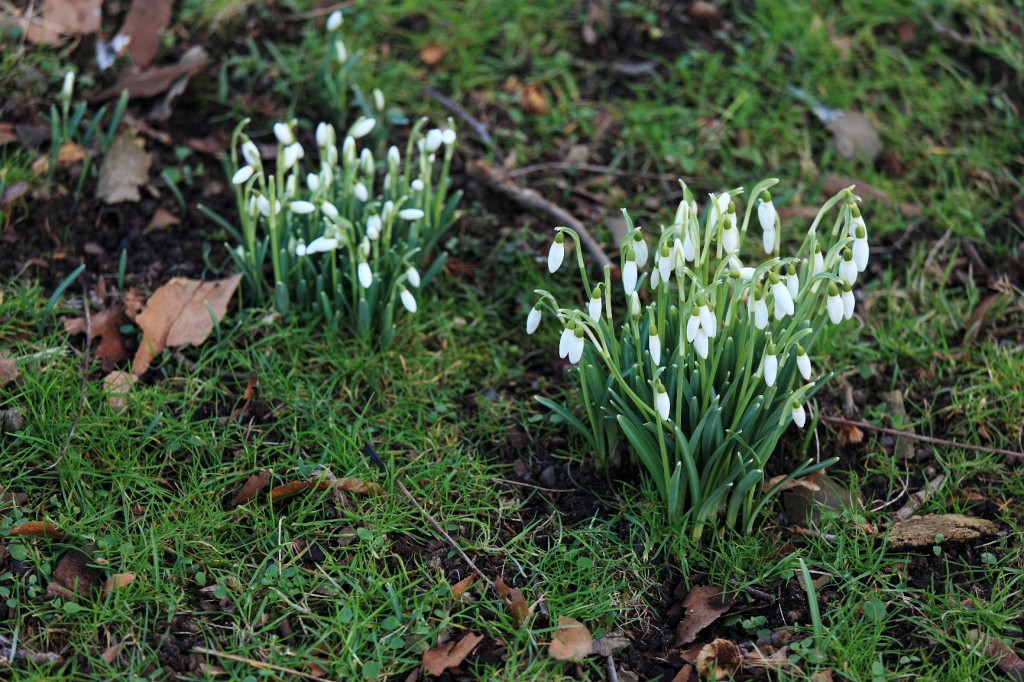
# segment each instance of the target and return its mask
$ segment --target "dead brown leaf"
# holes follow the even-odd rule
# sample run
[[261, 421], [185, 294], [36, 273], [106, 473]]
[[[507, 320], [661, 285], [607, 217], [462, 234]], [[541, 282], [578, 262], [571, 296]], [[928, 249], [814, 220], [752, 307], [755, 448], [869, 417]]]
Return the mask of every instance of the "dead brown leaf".
[[67, 596], [76, 594], [82, 596], [87, 596], [99, 585], [100, 569], [90, 566], [91, 558], [85, 553], [76, 549], [72, 549], [64, 554], [58, 562], [53, 571], [53, 581], [48, 585], [47, 593], [56, 596]]
[[206, 282], [184, 278], [175, 278], [157, 290], [149, 300], [145, 310], [135, 318], [145, 335], [134, 359], [132, 368], [135, 375], [140, 376], [147, 371], [153, 359], [166, 348], [202, 344], [213, 329], [214, 317], [218, 323], [226, 315], [227, 305], [236, 289], [241, 278], [241, 274], [222, 280]]
[[509, 607], [509, 610], [513, 618], [514, 627], [519, 627], [529, 614], [529, 609], [524, 596], [521, 590], [517, 588], [510, 588], [500, 576], [495, 583], [495, 588], [501, 598], [505, 600]]
[[254, 474], [249, 477], [243, 486], [227, 505], [227, 509], [234, 509], [254, 499], [258, 493], [269, 485], [272, 473], [271, 470], [264, 470]]
[[11, 535], [15, 535], [37, 537], [46, 537], [61, 540], [67, 536], [55, 526], [47, 522], [33, 521], [28, 521], [17, 526], [10, 531]]
[[676, 673], [671, 682], [690, 682], [693, 675], [693, 665], [688, 663], [687, 663]]
[[121, 370], [114, 370], [104, 377], [104, 389], [107, 395], [108, 403], [115, 412], [122, 412], [127, 406], [127, 396], [136, 380], [135, 376], [129, 372]]
[[101, 20], [101, 0], [45, 0], [41, 20], [31, 18], [26, 28], [26, 37], [28, 41], [36, 44], [59, 45], [63, 35], [88, 35], [99, 31]]
[[129, 38], [128, 51], [134, 63], [139, 67], [143, 68], [149, 65], [157, 55], [160, 45], [160, 34], [170, 22], [170, 11], [174, 0], [133, 0], [118, 35]]
[[[824, 472], [822, 470], [812, 473], [804, 477], [787, 481], [780, 486], [778, 492], [782, 492], [793, 489], [800, 488], [815, 492], [820, 491], [820, 486], [814, 481]], [[767, 492], [773, 488], [787, 477], [784, 475], [777, 475], [764, 482], [762, 491]]]
[[460, 599], [462, 596], [475, 580], [476, 575], [472, 573], [465, 578], [461, 580], [451, 587], [454, 599]]
[[429, 43], [422, 46], [420, 50], [420, 57], [422, 62], [429, 67], [434, 67], [441, 61], [447, 52], [447, 48], [442, 45], [434, 43]]
[[520, 102], [519, 107], [523, 113], [532, 114], [545, 115], [549, 113], [550, 108], [543, 90], [539, 83], [530, 83], [522, 86], [519, 92], [520, 96]]
[[558, 620], [558, 627], [549, 646], [549, 655], [556, 660], [564, 660], [579, 661], [591, 654], [593, 639], [589, 629], [576, 619], [560, 616]]
[[0, 358], [0, 387], [1, 387], [17, 379], [20, 375], [16, 362], [13, 358]]
[[89, 98], [89, 102], [96, 103], [119, 96], [123, 90], [128, 90], [130, 98], [148, 98], [163, 93], [181, 77], [198, 73], [208, 63], [208, 56], [204, 49], [195, 45], [187, 50], [178, 63], [127, 72], [121, 82], [104, 90]]
[[339, 492], [348, 492], [360, 494], [372, 494], [386, 496], [386, 492], [377, 484], [352, 477], [348, 477], [332, 481], [328, 480], [293, 481], [272, 488], [270, 492], [270, 502], [282, 502], [308, 490], [326, 490], [332, 488]]
[[96, 196], [107, 204], [126, 202], [138, 202], [141, 198], [138, 187], [147, 182], [152, 159], [151, 155], [145, 151], [143, 140], [136, 138], [134, 131], [129, 130], [118, 134], [106, 154], [100, 167]]
[[105, 372], [111, 372], [117, 364], [128, 358], [120, 328], [127, 320], [124, 314], [124, 309], [120, 304], [91, 314], [91, 331], [84, 317], [64, 319], [63, 325], [66, 332], [73, 335], [82, 334], [90, 332], [93, 339], [100, 338], [100, 343], [94, 348], [94, 355], [102, 361], [102, 367]]
[[[58, 169], [63, 170], [71, 167], [83, 161], [86, 157], [86, 150], [74, 142], [64, 142], [59, 149], [56, 163]], [[48, 173], [50, 162], [50, 154], [48, 153], [36, 159], [31, 165], [31, 171], [37, 175], [44, 175]]]
[[696, 668], [699, 676], [704, 679], [712, 675], [715, 680], [729, 679], [738, 669], [741, 662], [741, 654], [736, 644], [728, 640], [719, 638], [702, 648], [697, 658]]
[[442, 643], [424, 652], [422, 660], [423, 667], [427, 674], [433, 676], [439, 676], [449, 669], [458, 667], [479, 643], [483, 640], [483, 636], [472, 633], [466, 633], [457, 643], [452, 641]]
[[157, 208], [144, 231], [144, 235], [166, 227], [179, 225], [182, 221], [175, 215], [163, 208]]
[[106, 596], [111, 590], [125, 587], [131, 584], [135, 579], [135, 574], [130, 572], [125, 573], [114, 574], [104, 582], [103, 591], [103, 595]]
[[968, 632], [968, 640], [972, 643], [982, 642], [988, 656], [996, 660], [999, 668], [1010, 680], [1024, 680], [1024, 660], [1011, 648], [994, 636], [983, 635], [979, 630], [973, 629]]
[[845, 424], [839, 424], [838, 437], [840, 444], [858, 444], [862, 442], [864, 438], [864, 434], [862, 430], [855, 425]]
[[683, 603], [685, 614], [681, 622], [677, 626], [673, 648], [680, 647], [694, 641], [700, 631], [712, 623], [729, 610], [734, 600], [732, 596], [727, 596], [723, 599], [723, 588], [712, 586], [700, 586], [692, 589], [687, 595]]
[[101, 658], [108, 664], [113, 664], [123, 649], [126, 643], [124, 640], [106, 648], [101, 655]]

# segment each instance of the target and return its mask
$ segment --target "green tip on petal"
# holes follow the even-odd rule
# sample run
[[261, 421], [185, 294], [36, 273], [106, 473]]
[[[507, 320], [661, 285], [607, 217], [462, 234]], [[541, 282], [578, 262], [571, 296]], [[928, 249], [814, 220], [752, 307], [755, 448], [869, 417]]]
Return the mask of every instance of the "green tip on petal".
[[839, 296], [839, 289], [834, 282], [830, 282], [828, 286], [828, 296]]

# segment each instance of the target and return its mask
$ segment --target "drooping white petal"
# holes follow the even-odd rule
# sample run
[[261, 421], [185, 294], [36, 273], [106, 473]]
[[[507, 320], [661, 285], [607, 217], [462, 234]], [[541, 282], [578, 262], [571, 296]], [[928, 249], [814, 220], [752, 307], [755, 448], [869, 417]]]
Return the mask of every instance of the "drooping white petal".
[[650, 284], [652, 290], [657, 290], [661, 280], [659, 268], [655, 268], [651, 273]]
[[708, 220], [711, 226], [716, 226], [719, 220], [726, 215], [731, 198], [727, 191], [719, 195], [710, 194], [710, 208]]
[[274, 135], [281, 144], [287, 146], [294, 144], [296, 140], [289, 124], [284, 122], [278, 122], [273, 125]]
[[231, 183], [236, 185], [245, 183], [253, 176], [255, 169], [250, 165], [245, 165], [238, 169], [232, 176]]
[[637, 269], [637, 262], [633, 260], [627, 260], [624, 265], [622, 273], [622, 279], [623, 285], [626, 295], [630, 295], [634, 292], [636, 287], [638, 274]]
[[406, 208], [399, 211], [398, 215], [402, 220], [413, 221], [423, 218], [425, 214], [423, 210], [416, 208]]
[[686, 262], [693, 262], [696, 257], [696, 247], [695, 242], [692, 237], [691, 230], [686, 229], [682, 245], [682, 251], [683, 257]]
[[591, 298], [588, 305], [588, 315], [596, 321], [600, 321], [602, 309], [602, 297], [595, 288], [595, 293], [596, 295]]
[[852, 257], [850, 260], [842, 259], [839, 266], [838, 273], [839, 277], [850, 284], [854, 284], [856, 280], [858, 272], [857, 267]]
[[375, 241], [379, 235], [383, 226], [383, 222], [380, 216], [375, 214], [370, 214], [366, 220], [366, 235]]
[[559, 269], [563, 261], [565, 252], [563, 241], [556, 238], [549, 251], [548, 258], [548, 264], [549, 272], [554, 273]]
[[798, 353], [796, 360], [798, 370], [805, 381], [809, 381], [811, 376], [811, 364], [809, 356], [805, 353]]
[[670, 280], [671, 275], [674, 264], [674, 246], [668, 249], [667, 255], [659, 253], [658, 262], [658, 268], [661, 279], [666, 282]]
[[739, 245], [739, 232], [734, 223], [733, 216], [726, 215], [725, 228], [722, 234], [722, 243], [723, 249], [726, 254], [731, 254], [737, 252]]
[[755, 327], [761, 331], [767, 327], [769, 319], [769, 312], [766, 300], [762, 298], [755, 300], [753, 314]]
[[771, 387], [774, 386], [777, 377], [778, 367], [778, 357], [774, 354], [768, 354], [765, 356], [764, 367], [764, 378], [767, 386]]
[[441, 130], [435, 128], [428, 131], [425, 140], [425, 147], [428, 153], [432, 153], [439, 149], [443, 141], [443, 135]]
[[852, 290], [844, 290], [841, 295], [842, 302], [844, 308], [843, 317], [848, 320], [852, 318], [855, 310], [855, 298]]
[[338, 239], [321, 236], [308, 244], [305, 249], [307, 255], [308, 254], [332, 251], [337, 249], [339, 245], [339, 241]]
[[421, 179], [417, 178], [410, 182], [410, 189], [416, 192], [422, 192], [425, 186]]
[[775, 230], [765, 230], [763, 233], [763, 247], [766, 253], [772, 253], [774, 250], [776, 242], [776, 234]]
[[648, 345], [654, 366], [660, 366], [661, 356], [661, 343], [660, 338], [657, 333], [649, 335]]
[[867, 239], [855, 239], [852, 245], [853, 261], [856, 265], [858, 272], [863, 272], [867, 266], [869, 258], [869, 248]]
[[574, 338], [574, 331], [566, 326], [563, 330], [560, 336], [559, 345], [559, 358], [566, 358], [568, 354], [571, 339]]
[[283, 150], [283, 158], [282, 165], [285, 170], [289, 170], [296, 164], [299, 159], [304, 158], [304, 150], [300, 144], [296, 142], [289, 145]]
[[819, 249], [814, 255], [812, 266], [811, 275], [812, 278], [824, 270], [824, 257], [823, 253]]
[[[776, 227], [776, 221], [777, 213], [772, 201], [766, 201], [759, 199], [757, 210], [759, 222], [763, 232], [770, 232], [774, 234]], [[767, 237], [765, 249], [768, 253], [773, 250], [767, 246]]]
[[383, 112], [385, 108], [386, 104], [384, 95], [382, 91], [378, 88], [374, 88], [373, 90], [374, 108], [379, 112]]
[[248, 140], [241, 145], [242, 155], [247, 164], [251, 166], [256, 166], [260, 165], [261, 161], [260, 153], [258, 147], [250, 140]]
[[371, 285], [373, 280], [373, 274], [367, 262], [364, 261], [359, 263], [357, 270], [358, 278], [360, 283], [364, 289], [368, 289]]
[[570, 340], [569, 344], [568, 359], [570, 363], [577, 364], [580, 360], [584, 351], [585, 343], [583, 336], [573, 334]]
[[290, 202], [289, 208], [292, 213], [303, 215], [313, 213], [317, 209], [316, 205], [308, 201], [300, 200]]
[[417, 312], [417, 303], [415, 298], [411, 292], [403, 286], [400, 290], [400, 300], [408, 312], [413, 313]]
[[794, 315], [795, 307], [794, 302], [791, 294], [788, 288], [779, 281], [772, 284], [771, 291], [775, 301], [775, 316], [776, 320], [780, 320], [787, 315]]
[[670, 410], [670, 399], [663, 386], [660, 386], [656, 393], [655, 398], [656, 408], [662, 420], [666, 420], [669, 418]]
[[412, 287], [418, 288], [420, 287], [421, 281], [420, 275], [418, 271], [415, 267], [411, 266], [407, 269], [406, 274], [407, 280]]
[[798, 427], [803, 428], [806, 423], [806, 414], [803, 406], [797, 403], [793, 407], [791, 412], [794, 423], [796, 423]]
[[328, 201], [321, 202], [320, 208], [321, 212], [327, 217], [331, 219], [335, 219], [339, 217], [340, 213], [336, 206], [332, 203]]
[[826, 303], [826, 309], [830, 320], [833, 324], [837, 324], [843, 319], [844, 313], [844, 305], [840, 296], [837, 292], [835, 295], [828, 296]]
[[693, 343], [699, 330], [701, 327], [701, 322], [699, 313], [695, 311], [695, 314], [691, 315], [687, 321], [686, 336], [688, 342]]
[[370, 133], [374, 128], [376, 124], [376, 119], [367, 117], [360, 117], [352, 126], [349, 131], [349, 134], [352, 138], [359, 139]]
[[649, 257], [649, 249], [646, 241], [638, 231], [632, 245], [634, 250], [634, 254], [637, 266], [641, 267], [645, 266]]
[[698, 354], [703, 359], [708, 358], [709, 344], [708, 336], [702, 326], [697, 332], [693, 342], [695, 348]]
[[717, 334], [717, 321], [715, 316], [708, 306], [700, 306], [698, 310], [699, 314], [701, 327], [706, 333], [708, 337], [715, 338]]
[[339, 29], [343, 22], [343, 16], [340, 10], [336, 10], [329, 15], [325, 27], [328, 32], [333, 32]]
[[790, 293], [795, 302], [795, 300], [799, 293], [799, 279], [798, 275], [794, 273], [785, 275], [785, 281], [787, 289]]
[[311, 192], [315, 192], [319, 189], [320, 185], [320, 179], [318, 175], [313, 173], [308, 173], [306, 177], [306, 181], [307, 187]]
[[451, 128], [448, 128], [442, 131], [442, 141], [446, 146], [450, 146], [455, 143], [457, 138], [457, 134], [455, 130]]
[[538, 328], [542, 318], [542, 313], [541, 309], [537, 307], [532, 307], [528, 315], [526, 325], [526, 331], [528, 335], [532, 335]]
[[365, 185], [361, 182], [357, 182], [353, 187], [352, 191], [357, 200], [364, 203], [368, 200], [369, 196], [368, 191]]
[[335, 58], [341, 65], [348, 61], [348, 54], [347, 49], [342, 39], [338, 38], [334, 40]]

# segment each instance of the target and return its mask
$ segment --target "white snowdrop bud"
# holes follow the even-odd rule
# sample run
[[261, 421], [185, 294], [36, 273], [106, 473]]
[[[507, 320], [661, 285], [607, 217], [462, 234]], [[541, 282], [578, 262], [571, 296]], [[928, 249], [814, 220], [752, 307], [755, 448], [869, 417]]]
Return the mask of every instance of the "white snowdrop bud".
[[692, 314], [687, 321], [686, 332], [686, 337], [688, 342], [693, 343], [697, 334], [697, 332], [701, 329], [699, 308], [695, 307]]
[[641, 268], [645, 266], [649, 257], [649, 249], [646, 241], [638, 230], [634, 235], [632, 246], [637, 266]]
[[629, 257], [633, 253], [630, 251], [627, 255], [627, 259], [623, 265], [622, 274], [622, 279], [624, 290], [627, 296], [635, 292], [638, 277], [637, 262]]
[[306, 181], [307, 187], [311, 192], [315, 192], [319, 189], [320, 185], [320, 179], [318, 175], [313, 173], [308, 173], [306, 177]]
[[691, 230], [687, 227], [682, 244], [682, 250], [683, 256], [686, 262], [693, 262], [696, 257], [696, 243], [692, 236]]
[[241, 153], [247, 164], [251, 166], [259, 166], [261, 163], [261, 158], [258, 147], [250, 140], [248, 140], [241, 145]]
[[660, 272], [658, 268], [656, 268], [651, 272], [650, 285], [652, 290], [657, 290], [661, 280], [660, 276]]
[[398, 214], [401, 219], [409, 221], [414, 221], [423, 218], [425, 214], [423, 210], [416, 208], [407, 208], [400, 210]]
[[409, 266], [406, 271], [406, 278], [410, 285], [416, 288], [420, 288], [421, 280], [420, 275], [417, 269], [413, 266]]
[[401, 156], [400, 152], [396, 146], [392, 145], [388, 150], [387, 155], [387, 162], [390, 167], [396, 167], [400, 164], [401, 160]]
[[374, 118], [360, 117], [352, 126], [349, 131], [350, 136], [356, 139], [360, 139], [370, 133], [374, 128], [376, 124], [376, 120]]
[[571, 340], [573, 338], [575, 326], [570, 321], [570, 326], [565, 327], [560, 335], [559, 346], [559, 358], [566, 358], [568, 354]]
[[769, 192], [766, 190], [762, 192], [757, 209], [759, 222], [762, 228], [764, 235], [764, 248], [766, 252], [772, 252], [774, 248], [777, 214]]
[[334, 41], [335, 57], [340, 64], [343, 64], [348, 61], [348, 54], [347, 49], [343, 41], [339, 37]]
[[386, 105], [385, 98], [382, 92], [379, 88], [374, 88], [373, 91], [374, 106], [378, 112], [383, 112]]
[[855, 298], [850, 284], [844, 282], [841, 298], [843, 303], [844, 310], [843, 317], [848, 320], [852, 318], [855, 310]]
[[723, 249], [726, 254], [732, 254], [738, 251], [739, 245], [739, 232], [735, 223], [736, 216], [732, 206], [730, 203], [729, 211], [725, 216], [723, 225], [722, 242]]
[[782, 284], [778, 277], [772, 274], [774, 280], [770, 288], [772, 294], [775, 302], [775, 320], [782, 320], [786, 315], [793, 315], [795, 311], [795, 306], [792, 295], [788, 287]]
[[539, 301], [530, 311], [527, 318], [526, 327], [526, 331], [528, 335], [532, 335], [538, 328], [542, 318], [542, 312]]
[[292, 213], [303, 215], [316, 211], [317, 206], [308, 201], [300, 200], [293, 201], [289, 204], [289, 208]]
[[413, 180], [410, 184], [410, 189], [416, 192], [421, 192], [424, 190], [425, 186], [421, 179], [418, 178]]
[[320, 209], [323, 214], [330, 219], [337, 219], [340, 215], [339, 211], [336, 206], [332, 203], [328, 201], [323, 201], [320, 206]]
[[366, 261], [362, 261], [358, 264], [357, 271], [358, 279], [363, 288], [367, 289], [371, 286], [373, 279], [373, 274], [370, 267]]
[[844, 305], [840, 296], [839, 290], [834, 282], [830, 282], [827, 289], [828, 294], [826, 302], [826, 309], [830, 320], [833, 324], [837, 324], [843, 319], [844, 313]]
[[256, 205], [259, 213], [265, 217], [268, 217], [270, 213], [270, 203], [266, 196], [261, 195], [256, 196]]
[[652, 321], [649, 329], [648, 348], [652, 358], [652, 362], [655, 367], [660, 366], [661, 358], [661, 343], [657, 327]]
[[425, 148], [428, 153], [432, 153], [439, 149], [442, 143], [442, 132], [438, 129], [430, 129], [427, 133], [425, 139]]
[[442, 141], [446, 146], [450, 146], [455, 143], [457, 136], [456, 132], [453, 128], [448, 128], [442, 131]]
[[333, 125], [325, 122], [319, 122], [315, 131], [315, 136], [318, 147], [322, 148], [334, 145], [336, 142], [336, 134]]
[[236, 185], [245, 183], [252, 177], [255, 171], [253, 167], [249, 165], [245, 165], [237, 170], [232, 177], [231, 183]]
[[361, 182], [357, 182], [353, 187], [352, 192], [356, 199], [364, 204], [368, 200], [369, 196], [368, 191], [365, 185]]
[[869, 248], [865, 229], [862, 225], [856, 227], [856, 233], [852, 248], [853, 259], [856, 265], [858, 272], [863, 272], [866, 268], [869, 257]]
[[63, 81], [60, 96], [63, 100], [68, 101], [71, 99], [73, 93], [75, 80], [75, 71], [68, 71], [65, 75]]
[[297, 192], [297, 185], [298, 181], [296, 173], [293, 172], [288, 175], [285, 181], [284, 190], [284, 198], [290, 198], [295, 196]]
[[702, 295], [698, 297], [698, 311], [701, 327], [706, 333], [708, 337], [715, 338], [717, 331], [717, 320], [714, 313], [710, 309], [707, 299]]
[[661, 280], [668, 282], [670, 279], [674, 265], [674, 248], [670, 247], [664, 243], [658, 253], [658, 268]]
[[858, 272], [857, 267], [854, 261], [851, 249], [847, 248], [843, 252], [842, 258], [838, 270], [838, 276], [844, 281], [852, 285], [856, 280]]
[[814, 254], [811, 271], [811, 278], [824, 271], [824, 254], [819, 250]]
[[347, 135], [342, 144], [342, 158], [346, 167], [350, 167], [355, 165], [357, 156], [355, 138], [350, 135]]
[[307, 249], [305, 244], [301, 242], [296, 244], [294, 251], [295, 255], [300, 256], [298, 257], [303, 257], [307, 255]]
[[796, 360], [798, 369], [805, 381], [809, 381], [811, 376], [811, 362], [804, 348], [798, 344], [797, 347], [797, 356]]
[[577, 327], [569, 342], [568, 359], [570, 363], [577, 364], [581, 359], [585, 346], [584, 335], [584, 331], [582, 327]]
[[364, 258], [369, 258], [372, 250], [372, 245], [370, 239], [367, 237], [365, 235], [360, 244], [359, 248]]
[[304, 157], [304, 150], [300, 144], [296, 142], [285, 147], [283, 154], [283, 161], [282, 165], [284, 170], [289, 170], [296, 164], [298, 160]]
[[366, 222], [366, 231], [365, 229], [366, 236], [375, 241], [379, 236], [382, 230], [383, 224], [382, 218], [379, 215], [373, 214], [367, 217]]
[[295, 137], [290, 125], [284, 122], [278, 122], [273, 125], [274, 135], [281, 144], [286, 146], [294, 144], [296, 141]]
[[773, 345], [770, 345], [766, 353], [764, 360], [764, 377], [767, 387], [773, 387], [776, 381], [778, 370], [778, 359]]
[[639, 318], [641, 311], [641, 303], [638, 294], [634, 291], [630, 296], [630, 315], [634, 318]]
[[795, 301], [799, 293], [799, 278], [797, 274], [795, 266], [791, 263], [790, 263], [787, 270], [787, 274], [785, 276], [785, 282], [787, 289], [790, 293], [793, 300]]
[[417, 310], [417, 303], [415, 298], [411, 292], [404, 287], [400, 287], [400, 298], [403, 305], [409, 313], [415, 313]]
[[314, 253], [332, 251], [337, 249], [339, 244], [339, 240], [335, 238], [331, 238], [322, 236], [312, 241], [306, 248], [306, 253], [310, 254]]
[[802, 405], [798, 402], [794, 401], [792, 404], [792, 408], [791, 412], [792, 418], [799, 428], [803, 428], [806, 423], [806, 414]]
[[549, 251], [548, 258], [548, 266], [549, 272], [554, 273], [559, 269], [563, 261], [565, 252], [564, 243], [564, 236], [562, 232], [558, 232]]
[[343, 25], [343, 16], [340, 10], [336, 10], [329, 15], [325, 26], [327, 31], [332, 32], [336, 31]]
[[695, 348], [699, 356], [703, 359], [707, 359], [709, 351], [709, 340], [708, 335], [702, 327], [697, 330], [697, 332], [693, 342]]
[[592, 295], [588, 305], [588, 315], [596, 321], [600, 321], [602, 306], [601, 284], [593, 289]]
[[751, 303], [751, 311], [756, 329], [762, 330], [767, 327], [769, 319], [769, 313], [767, 303], [765, 299], [759, 290], [755, 290], [750, 299]]
[[657, 382], [655, 396], [656, 409], [662, 420], [666, 420], [669, 418], [670, 410], [670, 399], [665, 388], [661, 382]]

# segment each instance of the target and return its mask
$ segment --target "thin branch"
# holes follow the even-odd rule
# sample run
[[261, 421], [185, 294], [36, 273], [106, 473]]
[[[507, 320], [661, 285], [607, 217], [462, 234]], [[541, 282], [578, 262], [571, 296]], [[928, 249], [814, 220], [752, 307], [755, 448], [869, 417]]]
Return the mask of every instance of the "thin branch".
[[583, 224], [567, 211], [543, 198], [540, 194], [531, 189], [521, 187], [504, 173], [496, 169], [484, 161], [472, 161], [467, 164], [467, 174], [481, 180], [489, 188], [513, 200], [525, 209], [547, 215], [561, 225], [567, 226], [576, 232], [582, 244], [593, 256], [602, 270], [606, 267], [617, 269]]
[[83, 355], [84, 359], [79, 392], [79, 399], [75, 417], [59, 456], [53, 464], [44, 469], [48, 471], [57, 467], [66, 455], [74, 434], [77, 429], [83, 411], [90, 361], [92, 336], [91, 317], [88, 292], [84, 280], [82, 284], [83, 292], [83, 305], [86, 324], [86, 341]]
[[270, 670], [320, 682], [331, 682], [326, 678], [298, 670], [277, 665], [216, 650], [203, 647], [193, 646], [190, 650], [195, 653], [204, 654], [218, 657], [224, 659], [247, 664], [255, 668]]
[[945, 475], [939, 475], [927, 483], [923, 489], [911, 495], [909, 502], [896, 512], [894, 516], [894, 521], [904, 521], [914, 515], [920, 508], [941, 486], [945, 479]]
[[443, 106], [461, 119], [472, 129], [485, 145], [492, 150], [499, 161], [504, 161], [504, 155], [489, 133], [485, 125], [477, 118], [446, 96], [431, 87], [424, 87], [423, 93], [439, 102]]
[[821, 415], [820, 419], [828, 423], [857, 427], [863, 430], [868, 430], [935, 445], [958, 448], [994, 454], [1001, 454], [1017, 461], [1024, 460], [1024, 452], [1020, 452], [999, 448], [961, 443], [950, 440], [920, 435], [910, 432], [874, 425], [867, 422], [836, 417]]

